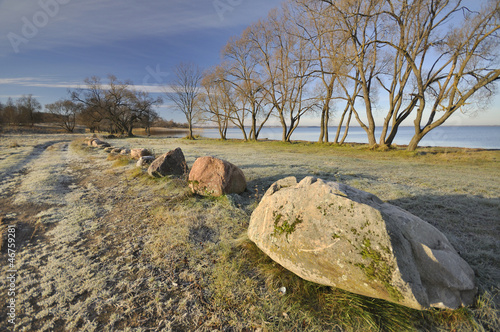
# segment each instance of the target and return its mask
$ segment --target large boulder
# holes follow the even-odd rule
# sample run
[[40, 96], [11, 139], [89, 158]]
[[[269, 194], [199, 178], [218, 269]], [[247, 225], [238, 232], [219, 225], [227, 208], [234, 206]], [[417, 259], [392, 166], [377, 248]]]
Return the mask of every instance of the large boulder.
[[148, 167], [148, 174], [153, 177], [163, 177], [169, 175], [174, 175], [183, 176], [188, 173], [188, 168], [183, 152], [179, 147], [174, 150], [170, 151], [154, 160], [152, 164]]
[[193, 192], [205, 196], [221, 196], [221, 195], [234, 193], [238, 194], [244, 192], [246, 188], [246, 180], [242, 171], [236, 166], [226, 161], [213, 157], [208, 156], [199, 158], [195, 161], [189, 174], [189, 185]]
[[305, 279], [317, 283], [335, 287], [366, 296], [383, 299], [420, 310], [432, 307], [455, 309], [463, 305], [471, 305], [477, 290], [473, 270], [458, 254], [444, 235], [432, 225], [402, 209], [382, 201], [372, 194], [335, 182], [328, 182], [308, 176], [299, 183], [292, 177], [277, 181], [269, 188], [251, 217], [248, 233], [250, 239], [277, 263]]
[[143, 148], [139, 148], [137, 149], [132, 149], [130, 152], [130, 154], [132, 159], [139, 159], [144, 156], [150, 156], [153, 154], [148, 150]]

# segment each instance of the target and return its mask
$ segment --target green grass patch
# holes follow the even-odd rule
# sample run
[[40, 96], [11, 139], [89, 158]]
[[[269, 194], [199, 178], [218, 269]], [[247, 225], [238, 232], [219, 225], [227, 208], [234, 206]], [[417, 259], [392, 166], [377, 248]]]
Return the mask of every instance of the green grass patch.
[[127, 166], [133, 161], [130, 157], [126, 155], [122, 155], [108, 154], [107, 160], [109, 161], [113, 161], [112, 168], [121, 167]]

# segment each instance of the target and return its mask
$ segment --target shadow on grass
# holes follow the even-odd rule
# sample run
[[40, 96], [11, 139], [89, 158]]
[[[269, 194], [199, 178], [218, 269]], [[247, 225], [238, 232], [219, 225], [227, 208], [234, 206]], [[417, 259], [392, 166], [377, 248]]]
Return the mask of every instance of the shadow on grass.
[[[359, 173], [354, 174], [328, 173], [319, 173], [311, 172], [308, 173], [300, 172], [297, 173], [289, 173], [281, 174], [265, 177], [259, 177], [258, 179], [252, 180], [247, 182], [247, 190], [251, 190], [254, 188], [258, 187], [259, 191], [265, 191], [275, 182], [284, 178], [293, 176], [297, 178], [297, 182], [299, 182], [306, 177], [309, 176], [320, 178], [326, 181], [332, 181], [336, 182], [345, 183], [354, 178], [375, 181], [379, 178], [372, 175]], [[253, 165], [249, 165], [244, 167], [250, 168], [257, 167], [268, 168], [272, 168], [272, 166]]]

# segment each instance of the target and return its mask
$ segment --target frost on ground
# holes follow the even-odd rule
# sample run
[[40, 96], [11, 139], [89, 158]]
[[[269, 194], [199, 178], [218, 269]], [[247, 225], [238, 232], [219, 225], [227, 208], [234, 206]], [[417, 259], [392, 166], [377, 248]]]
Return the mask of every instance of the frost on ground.
[[[498, 164], [491, 163], [479, 170], [468, 164], [444, 165], [410, 159], [395, 163], [389, 158], [367, 159], [334, 153], [325, 149], [309, 154], [304, 150], [281, 146], [225, 143], [210, 141], [192, 142], [174, 139], [145, 139], [109, 140], [115, 146], [133, 148], [151, 148], [157, 155], [181, 146], [190, 167], [198, 156], [212, 155], [229, 161], [243, 169], [248, 181], [248, 191], [242, 195], [230, 195], [217, 199], [195, 197], [186, 190], [186, 183], [178, 179], [148, 179], [135, 168], [135, 163], [114, 167], [105, 151], [83, 147], [80, 143], [71, 143], [76, 137], [60, 135], [39, 136], [30, 137], [12, 136], [0, 141], [0, 220], [3, 225], [16, 224], [16, 314], [14, 330], [7, 320], [7, 306], [0, 306], [0, 330], [31, 331], [113, 331], [130, 330], [143, 331], [268, 330], [294, 329], [294, 320], [305, 326], [334, 330], [336, 322], [316, 322], [300, 310], [289, 311], [283, 294], [266, 286], [245, 263], [234, 259], [233, 243], [246, 230], [250, 214], [269, 185], [281, 178], [292, 175], [300, 178], [311, 175], [344, 183], [372, 193], [421, 217], [442, 230], [475, 270], [482, 290], [489, 291], [500, 284], [498, 219], [500, 186]], [[0, 303], [9, 301], [7, 281], [1, 278]], [[3, 277], [9, 269], [4, 245], [2, 250], [0, 270]], [[13, 140], [18, 147], [8, 148]]]

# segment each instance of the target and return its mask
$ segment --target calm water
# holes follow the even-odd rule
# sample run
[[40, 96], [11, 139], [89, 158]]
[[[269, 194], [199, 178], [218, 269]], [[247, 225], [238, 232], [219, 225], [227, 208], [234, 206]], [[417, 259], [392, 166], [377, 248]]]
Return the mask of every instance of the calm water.
[[[443, 126], [435, 129], [425, 136], [424, 139], [420, 142], [420, 146], [431, 146], [454, 147], [494, 149], [500, 149], [500, 126]], [[317, 141], [319, 136], [320, 131], [319, 127], [298, 127], [292, 135], [292, 140]], [[400, 145], [407, 145], [410, 141], [414, 132], [414, 127], [400, 127], [394, 143]], [[346, 142], [361, 143], [368, 143], [365, 131], [359, 127], [351, 127]], [[282, 131], [280, 127], [265, 127], [261, 131], [258, 139], [281, 140]], [[208, 138], [218, 138], [220, 137], [217, 129], [207, 128], [195, 133]], [[242, 139], [243, 137], [240, 129], [231, 127], [228, 131], [227, 138], [233, 138]], [[330, 127], [329, 134], [330, 141], [334, 140], [336, 132], [336, 127]], [[380, 129], [376, 131], [376, 138], [379, 139], [380, 133]]]

